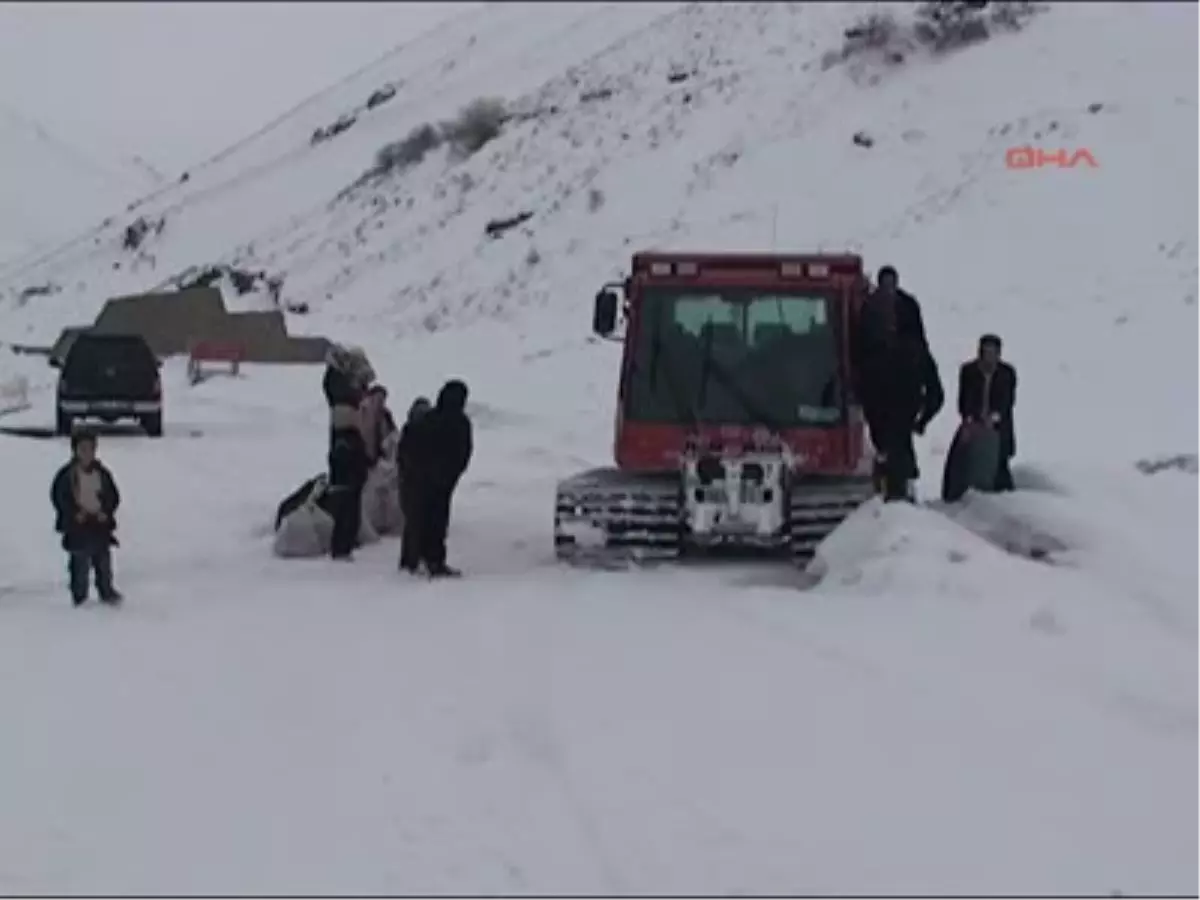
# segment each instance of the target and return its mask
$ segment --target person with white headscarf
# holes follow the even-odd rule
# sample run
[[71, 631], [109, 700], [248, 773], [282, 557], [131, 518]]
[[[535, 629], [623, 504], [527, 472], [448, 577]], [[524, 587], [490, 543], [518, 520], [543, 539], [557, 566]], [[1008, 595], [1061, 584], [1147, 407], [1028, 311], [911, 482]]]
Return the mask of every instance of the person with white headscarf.
[[327, 365], [322, 387], [330, 410], [330, 440], [328, 456], [329, 481], [334, 527], [331, 546], [331, 557], [349, 561], [357, 544], [362, 515], [362, 492], [368, 476], [370, 465], [363, 428], [361, 409], [368, 387], [374, 379], [374, 373], [361, 348], [333, 345], [327, 357]]

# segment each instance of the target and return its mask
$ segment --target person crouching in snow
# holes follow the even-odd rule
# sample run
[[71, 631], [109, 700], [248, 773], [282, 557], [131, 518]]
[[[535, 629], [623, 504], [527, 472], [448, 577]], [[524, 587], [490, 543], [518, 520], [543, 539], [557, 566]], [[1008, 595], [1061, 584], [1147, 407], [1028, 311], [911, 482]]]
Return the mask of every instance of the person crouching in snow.
[[420, 512], [415, 503], [416, 494], [415, 487], [417, 476], [413, 461], [416, 425], [430, 410], [433, 404], [424, 396], [416, 398], [410, 407], [405, 424], [401, 429], [396, 451], [396, 462], [399, 478], [399, 499], [403, 517], [402, 545], [399, 566], [402, 571], [417, 573], [421, 560]]
[[68, 564], [71, 594], [75, 607], [83, 604], [88, 597], [90, 574], [94, 571], [97, 591], [102, 602], [117, 605], [123, 598], [113, 585], [111, 547], [117, 545], [115, 515], [121, 498], [110, 471], [96, 457], [96, 436], [88, 430], [78, 429], [71, 436], [72, 459], [57, 472], [52, 482], [50, 494], [56, 517], [56, 531], [62, 535], [62, 545], [69, 555]]

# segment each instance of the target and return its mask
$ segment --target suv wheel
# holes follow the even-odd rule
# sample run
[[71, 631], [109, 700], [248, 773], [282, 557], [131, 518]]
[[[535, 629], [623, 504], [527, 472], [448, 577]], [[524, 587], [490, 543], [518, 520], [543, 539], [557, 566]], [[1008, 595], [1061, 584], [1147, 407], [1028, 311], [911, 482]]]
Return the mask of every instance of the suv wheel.
[[58, 411], [56, 418], [56, 433], [61, 436], [67, 436], [71, 434], [73, 425], [73, 417], [69, 414]]
[[148, 415], [141, 418], [141, 424], [147, 435], [153, 438], [157, 438], [162, 436], [162, 415], [160, 414]]

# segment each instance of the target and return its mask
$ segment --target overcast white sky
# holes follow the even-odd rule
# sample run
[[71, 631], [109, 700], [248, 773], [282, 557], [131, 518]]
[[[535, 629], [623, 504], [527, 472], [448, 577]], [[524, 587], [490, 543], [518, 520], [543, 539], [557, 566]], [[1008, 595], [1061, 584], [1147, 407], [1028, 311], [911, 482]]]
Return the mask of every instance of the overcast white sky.
[[170, 176], [257, 128], [271, 117], [445, 19], [481, 5], [476, 3], [163, 2], [104, 3], [0, 2], [0, 101], [35, 119], [66, 140], [106, 161], [140, 154]]

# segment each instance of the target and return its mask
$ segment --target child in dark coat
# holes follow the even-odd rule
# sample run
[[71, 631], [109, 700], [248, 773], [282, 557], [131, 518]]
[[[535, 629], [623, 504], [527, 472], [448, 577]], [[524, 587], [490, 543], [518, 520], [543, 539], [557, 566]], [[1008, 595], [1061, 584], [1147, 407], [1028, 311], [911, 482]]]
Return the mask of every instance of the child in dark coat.
[[103, 603], [116, 604], [123, 598], [113, 585], [111, 548], [117, 544], [115, 514], [120, 504], [120, 496], [111, 472], [96, 458], [96, 437], [92, 432], [81, 429], [73, 433], [71, 439], [72, 459], [57, 472], [52, 483], [50, 494], [56, 517], [56, 531], [62, 535], [62, 546], [67, 551], [71, 593], [74, 604], [79, 607], [88, 598], [90, 572], [95, 573], [97, 591]]

